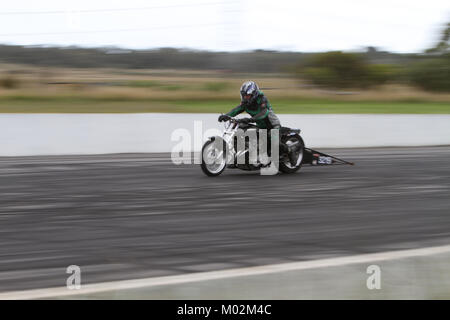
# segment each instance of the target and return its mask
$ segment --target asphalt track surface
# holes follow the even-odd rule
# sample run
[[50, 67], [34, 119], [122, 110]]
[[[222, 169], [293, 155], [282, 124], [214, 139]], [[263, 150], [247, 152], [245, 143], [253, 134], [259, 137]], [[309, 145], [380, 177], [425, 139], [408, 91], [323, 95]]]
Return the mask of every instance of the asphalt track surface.
[[133, 154], [86, 156], [5, 157], [0, 160], [0, 291], [5, 291], [66, 286], [66, 267], [77, 264], [82, 269], [82, 283], [89, 283], [160, 276], [342, 256], [450, 244], [450, 147], [424, 147], [417, 148], [331, 149], [320, 150], [356, 162], [355, 166], [304, 167], [293, 175], [262, 176], [257, 172], [227, 170], [219, 177], [211, 178], [204, 175], [198, 165], [173, 165], [168, 154]]

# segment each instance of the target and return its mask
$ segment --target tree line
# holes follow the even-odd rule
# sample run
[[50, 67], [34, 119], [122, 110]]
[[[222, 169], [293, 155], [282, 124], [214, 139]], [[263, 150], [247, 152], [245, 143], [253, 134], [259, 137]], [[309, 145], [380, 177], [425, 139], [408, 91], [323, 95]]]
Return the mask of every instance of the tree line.
[[[259, 50], [244, 52], [217, 52], [190, 50], [173, 48], [162, 48], [151, 50], [129, 50], [114, 48], [97, 48], [20, 46], [0, 45], [0, 63], [6, 63], [29, 64], [39, 66], [48, 66], [78, 68], [120, 68], [143, 69], [184, 69], [207, 70], [222, 70], [246, 73], [272, 73], [289, 71], [299, 63], [315, 55], [314, 53], [286, 52]], [[411, 56], [378, 51], [372, 52], [363, 53], [371, 62], [386, 63], [400, 63]]]

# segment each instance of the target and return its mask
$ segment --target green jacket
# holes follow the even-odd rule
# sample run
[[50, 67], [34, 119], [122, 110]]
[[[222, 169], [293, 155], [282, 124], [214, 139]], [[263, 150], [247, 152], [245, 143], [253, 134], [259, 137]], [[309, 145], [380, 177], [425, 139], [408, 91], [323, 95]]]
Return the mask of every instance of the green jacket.
[[250, 105], [242, 104], [242, 103], [227, 113], [227, 115], [233, 117], [245, 111], [246, 112], [251, 115], [253, 120], [255, 120], [257, 127], [265, 129], [270, 129], [271, 125], [268, 118], [270, 111], [272, 111], [272, 107], [270, 103], [262, 91], [259, 91], [258, 95], [254, 102]]

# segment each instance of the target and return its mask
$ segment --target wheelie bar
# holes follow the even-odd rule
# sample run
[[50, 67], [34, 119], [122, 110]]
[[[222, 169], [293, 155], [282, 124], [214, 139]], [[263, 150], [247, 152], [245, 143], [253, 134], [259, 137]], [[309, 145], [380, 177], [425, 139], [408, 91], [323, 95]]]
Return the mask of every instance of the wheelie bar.
[[325, 165], [354, 165], [354, 163], [320, 152], [312, 149], [306, 148], [304, 148], [304, 153], [302, 161], [302, 164], [308, 164], [316, 166], [317, 164], [318, 166]]

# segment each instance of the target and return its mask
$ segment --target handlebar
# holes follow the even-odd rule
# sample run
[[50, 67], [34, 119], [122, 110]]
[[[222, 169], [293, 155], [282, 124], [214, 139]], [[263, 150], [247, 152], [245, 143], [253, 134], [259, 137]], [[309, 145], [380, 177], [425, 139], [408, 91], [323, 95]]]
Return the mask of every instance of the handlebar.
[[222, 120], [221, 122], [231, 121], [229, 122], [234, 123], [240, 123], [244, 122], [245, 120], [243, 121], [243, 119], [247, 119], [248, 118], [235, 118], [225, 115], [224, 115], [226, 119]]

